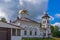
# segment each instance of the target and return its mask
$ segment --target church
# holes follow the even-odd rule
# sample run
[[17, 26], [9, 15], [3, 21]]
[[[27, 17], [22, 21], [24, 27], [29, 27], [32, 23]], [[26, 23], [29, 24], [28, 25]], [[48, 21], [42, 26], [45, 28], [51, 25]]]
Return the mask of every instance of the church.
[[20, 26], [20, 27], [24, 29], [20, 31], [22, 32], [19, 33], [21, 33], [21, 37], [23, 38], [27, 37], [25, 38], [29, 38], [30, 36], [30, 38], [34, 37], [43, 38], [52, 37], [51, 34], [50, 26], [49, 19], [50, 18], [46, 12], [44, 14], [42, 17], [42, 19], [41, 23], [39, 23], [35, 21], [28, 18], [29, 14], [27, 10], [23, 9], [25, 10], [21, 10], [20, 9], [19, 14], [17, 18], [17, 20], [15, 20], [12, 24]]
[[[49, 15], [47, 14], [47, 12], [44, 12], [44, 15], [42, 16], [42, 20], [41, 23], [39, 23], [33, 20], [28, 18], [29, 17], [29, 14], [28, 11], [24, 9], [19, 11], [17, 19], [15, 21], [12, 22], [11, 20], [10, 23], [3, 23], [3, 22], [0, 22], [0, 34], [3, 35], [2, 33], [5, 33], [4, 38], [5, 38], [4, 40], [6, 39], [7, 40], [7, 38], [6, 35], [8, 34], [8, 40], [22, 40], [22, 38], [36, 38], [37, 37], [37, 38], [48, 38], [48, 37], [51, 38], [53, 36], [51, 35], [51, 30], [50, 30], [50, 22], [49, 22], [49, 18], [50, 18]], [[3, 30], [1, 31], [1, 27]], [[3, 38], [0, 39], [3, 40]], [[2, 36], [0, 36], [0, 37], [2, 37]], [[6, 29], [4, 30], [4, 29]], [[7, 30], [5, 31], [5, 30]]]

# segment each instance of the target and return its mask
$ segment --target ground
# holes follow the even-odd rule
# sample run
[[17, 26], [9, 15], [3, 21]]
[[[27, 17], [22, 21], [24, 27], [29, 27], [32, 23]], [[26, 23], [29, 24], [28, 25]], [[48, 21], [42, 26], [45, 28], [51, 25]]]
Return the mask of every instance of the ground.
[[21, 40], [60, 40], [60, 38], [24, 38]]

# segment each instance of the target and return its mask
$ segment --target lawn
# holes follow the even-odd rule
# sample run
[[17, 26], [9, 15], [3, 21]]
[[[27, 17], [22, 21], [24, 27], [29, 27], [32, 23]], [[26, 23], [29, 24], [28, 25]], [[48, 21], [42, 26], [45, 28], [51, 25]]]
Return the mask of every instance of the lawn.
[[22, 40], [60, 40], [60, 38], [22, 38]]

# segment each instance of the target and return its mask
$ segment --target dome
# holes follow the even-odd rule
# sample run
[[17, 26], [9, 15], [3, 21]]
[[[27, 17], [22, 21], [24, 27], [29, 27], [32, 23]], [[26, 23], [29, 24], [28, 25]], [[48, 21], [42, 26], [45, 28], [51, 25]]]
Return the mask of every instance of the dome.
[[21, 11], [20, 9], [19, 14], [28, 14], [28, 11], [24, 9], [22, 10]]

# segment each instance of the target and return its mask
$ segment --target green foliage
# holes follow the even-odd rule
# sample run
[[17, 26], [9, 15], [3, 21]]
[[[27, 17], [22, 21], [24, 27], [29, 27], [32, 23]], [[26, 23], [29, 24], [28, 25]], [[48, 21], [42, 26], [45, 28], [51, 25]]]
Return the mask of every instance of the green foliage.
[[60, 32], [59, 30], [57, 36], [60, 37]]
[[7, 22], [5, 18], [1, 18], [1, 20], [0, 21], [5, 22]]
[[58, 26], [51, 26], [51, 30], [53, 38], [54, 37], [60, 37], [60, 32], [58, 28]]
[[54, 27], [53, 26], [50, 27], [51, 29], [52, 34], [54, 30]]
[[22, 40], [60, 40], [60, 38], [22, 38]]
[[53, 32], [53, 36], [56, 37], [58, 36], [58, 26], [55, 26]]

